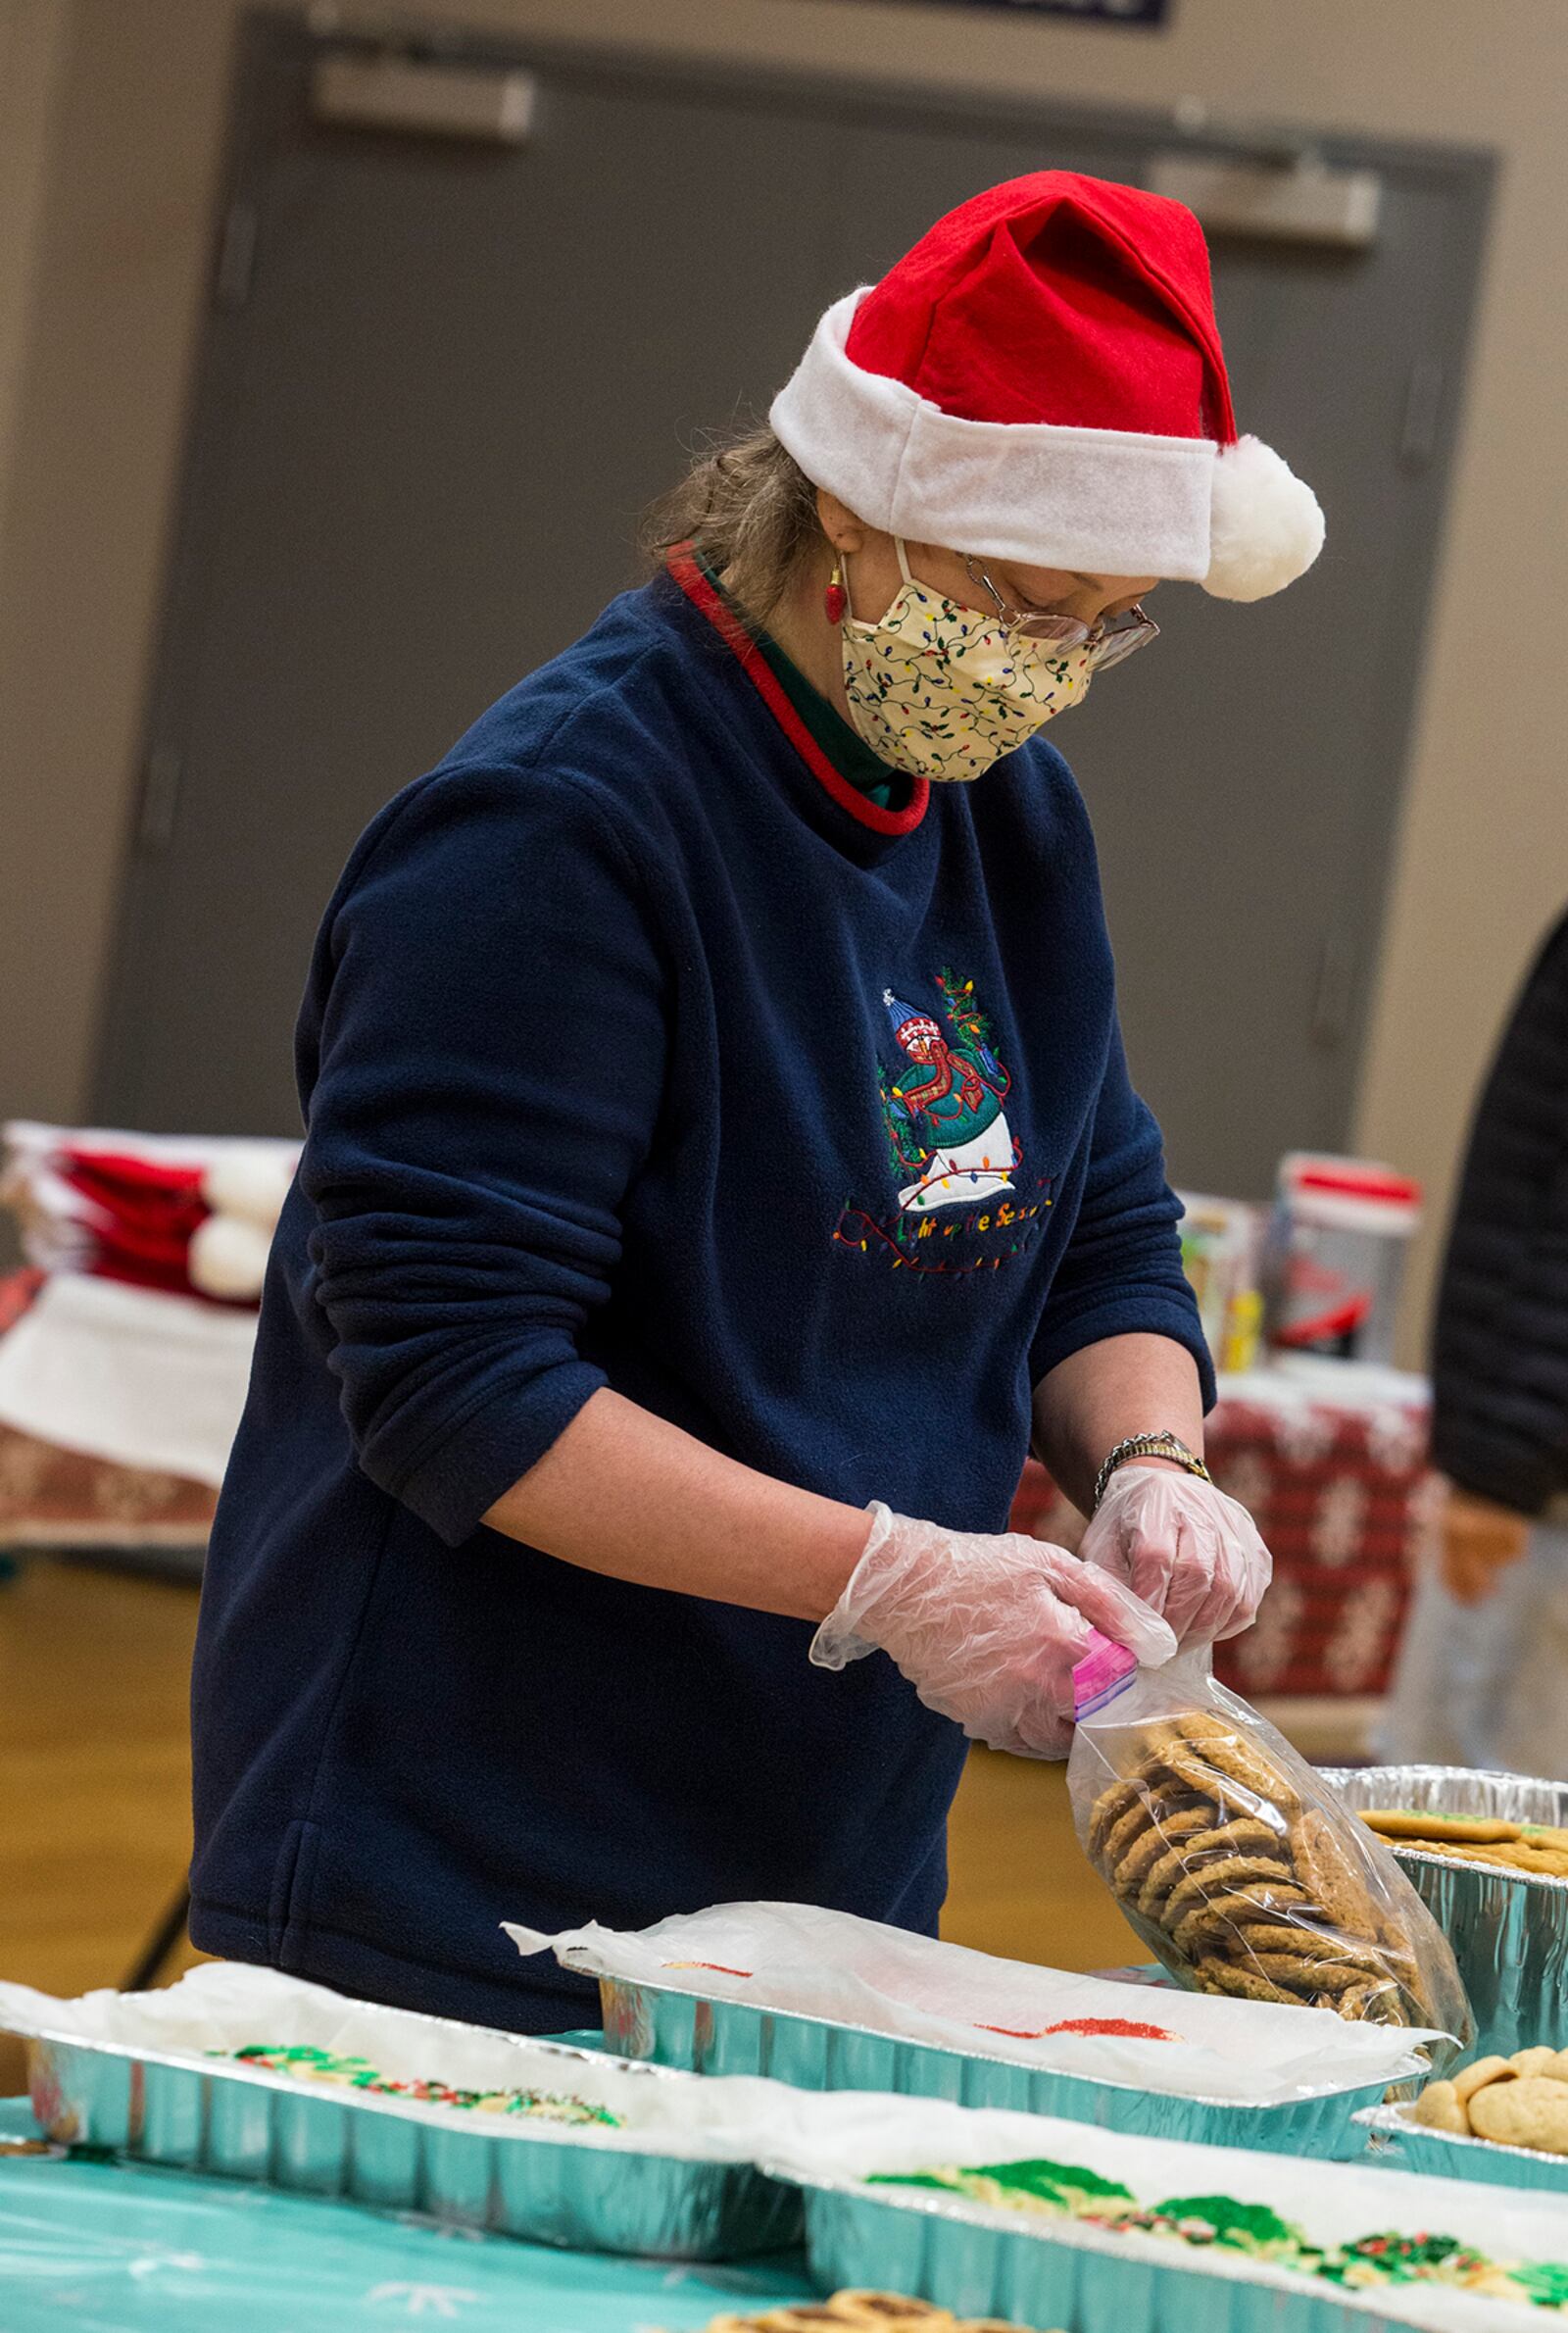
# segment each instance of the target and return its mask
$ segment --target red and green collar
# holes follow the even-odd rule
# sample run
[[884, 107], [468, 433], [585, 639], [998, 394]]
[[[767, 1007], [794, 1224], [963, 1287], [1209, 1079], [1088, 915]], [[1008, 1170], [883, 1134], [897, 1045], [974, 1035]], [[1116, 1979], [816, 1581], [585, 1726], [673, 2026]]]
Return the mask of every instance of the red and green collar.
[[912, 779], [907, 801], [898, 809], [885, 808], [872, 801], [838, 767], [808, 725], [755, 634], [748, 628], [735, 606], [704, 571], [689, 542], [675, 547], [666, 563], [670, 575], [688, 599], [706, 617], [736, 657], [785, 735], [832, 800], [859, 823], [882, 835], [898, 838], [918, 827], [927, 807], [930, 783], [922, 777]]

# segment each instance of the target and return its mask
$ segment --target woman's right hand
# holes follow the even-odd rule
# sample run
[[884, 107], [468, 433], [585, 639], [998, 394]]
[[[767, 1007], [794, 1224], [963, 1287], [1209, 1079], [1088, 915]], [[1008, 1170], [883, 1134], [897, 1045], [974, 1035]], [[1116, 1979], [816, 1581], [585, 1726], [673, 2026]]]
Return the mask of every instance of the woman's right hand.
[[1072, 1730], [1072, 1669], [1087, 1650], [1092, 1627], [1130, 1649], [1144, 1665], [1157, 1665], [1173, 1656], [1177, 1642], [1167, 1623], [1108, 1573], [1088, 1567], [1062, 1548], [1019, 1534], [974, 1535], [901, 1516], [876, 1503], [865, 1547], [844, 1592], [813, 1639], [809, 1658], [818, 1665], [836, 1668], [876, 1649], [885, 1650], [927, 1706], [956, 1720], [969, 1736], [999, 1750], [1044, 1759], [1065, 1757]]
[[1449, 1481], [1446, 1487], [1442, 1514], [1441, 1562], [1444, 1583], [1459, 1604], [1478, 1605], [1494, 1595], [1503, 1568], [1519, 1561], [1526, 1552], [1531, 1526], [1529, 1517], [1469, 1493]]

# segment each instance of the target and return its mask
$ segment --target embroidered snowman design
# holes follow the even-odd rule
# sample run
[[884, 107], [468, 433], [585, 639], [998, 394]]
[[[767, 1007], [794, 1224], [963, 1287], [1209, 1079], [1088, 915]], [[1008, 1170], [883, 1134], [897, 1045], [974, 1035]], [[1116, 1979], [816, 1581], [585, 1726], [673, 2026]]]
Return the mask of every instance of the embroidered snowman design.
[[973, 983], [946, 970], [937, 975], [953, 1036], [946, 1037], [939, 1019], [884, 990], [882, 999], [897, 1042], [911, 1067], [893, 1078], [878, 1070], [884, 1120], [896, 1168], [912, 1177], [899, 1189], [900, 1212], [915, 1214], [1011, 1192], [1020, 1154], [1003, 1109], [1012, 1080], [991, 1047], [989, 1021], [974, 1001]]

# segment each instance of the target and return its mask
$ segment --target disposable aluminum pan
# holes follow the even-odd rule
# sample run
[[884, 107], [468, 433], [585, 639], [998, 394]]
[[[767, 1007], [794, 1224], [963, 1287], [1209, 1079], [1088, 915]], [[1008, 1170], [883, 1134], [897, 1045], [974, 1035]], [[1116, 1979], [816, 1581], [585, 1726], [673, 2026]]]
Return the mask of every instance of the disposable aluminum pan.
[[1153, 2137], [1344, 2160], [1361, 2152], [1363, 2139], [1353, 2120], [1355, 2111], [1383, 2102], [1389, 2087], [1382, 2081], [1273, 2105], [1149, 2092], [1128, 2084], [1074, 2075], [987, 2055], [963, 2053], [798, 2013], [769, 2010], [643, 1982], [601, 1976], [606, 2047], [624, 2057], [708, 2075], [765, 2075], [808, 2091], [859, 2090], [940, 2098], [969, 2107], [1011, 2109]]
[[[1476, 2018], [1475, 2056], [1511, 2053], [1538, 2044], [1568, 2047], [1568, 1882], [1473, 1861], [1433, 1849], [1391, 1840], [1387, 1842], [1450, 1941]], [[1489, 1816], [1568, 1827], [1568, 1784], [1457, 1767], [1403, 1765], [1325, 1771], [1325, 1777], [1351, 1809], [1401, 1808]]]
[[[343, 2088], [311, 2086], [235, 2060], [155, 2051], [40, 2029], [26, 2036], [34, 2112], [51, 2138], [154, 2164], [250, 2181], [573, 2249], [701, 2261], [733, 2258], [789, 2245], [800, 2232], [797, 2191], [746, 2165], [596, 2142], [594, 2130], [531, 2120], [511, 2120]], [[568, 2089], [585, 2068], [632, 2101], [640, 2084], [670, 2077], [643, 2064], [611, 2066], [602, 2054], [518, 2041], [517, 2086], [544, 2080]], [[428, 2026], [434, 2065], [448, 2021], [387, 2010], [402, 2028]]]
[[[823, 2291], [871, 2287], [918, 2295], [962, 2316], [1001, 2319], [1024, 2327], [1072, 2327], [1072, 2333], [1367, 2333], [1370, 2323], [1478, 2322], [1475, 2317], [1424, 2316], [1413, 2289], [1352, 2294], [1338, 2288], [1311, 2289], [1269, 2265], [1173, 2248], [1168, 2261], [1109, 2232], [1039, 2219], [1017, 2228], [997, 2226], [943, 2198], [910, 2192], [897, 2200], [844, 2179], [805, 2182], [807, 2240], [811, 2275]], [[1502, 2303], [1492, 2316], [1525, 2317], [1527, 2310]]]
[[1412, 2172], [1568, 2196], [1568, 2158], [1430, 2128], [1415, 2121], [1410, 2104], [1366, 2109], [1355, 2119], [1376, 2144], [1397, 2141], [1397, 2161]]

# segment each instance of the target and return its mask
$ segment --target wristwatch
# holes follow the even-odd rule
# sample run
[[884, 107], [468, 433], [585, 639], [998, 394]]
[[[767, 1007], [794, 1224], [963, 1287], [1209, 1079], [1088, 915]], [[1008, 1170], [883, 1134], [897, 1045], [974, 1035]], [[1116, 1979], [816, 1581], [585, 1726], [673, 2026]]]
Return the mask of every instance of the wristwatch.
[[1206, 1483], [1212, 1483], [1212, 1478], [1203, 1463], [1179, 1437], [1168, 1429], [1127, 1437], [1115, 1444], [1106, 1457], [1097, 1478], [1094, 1494], [1094, 1510], [1098, 1510], [1112, 1474], [1127, 1461], [1140, 1457], [1155, 1457], [1167, 1460]]

